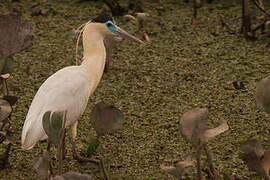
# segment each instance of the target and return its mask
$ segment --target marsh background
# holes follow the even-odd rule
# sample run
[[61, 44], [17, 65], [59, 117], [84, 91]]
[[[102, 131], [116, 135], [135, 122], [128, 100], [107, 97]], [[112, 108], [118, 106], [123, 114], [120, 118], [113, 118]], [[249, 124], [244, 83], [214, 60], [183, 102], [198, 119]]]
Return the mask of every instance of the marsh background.
[[[241, 176], [247, 176], [251, 174], [239, 156], [239, 144], [251, 138], [257, 138], [265, 148], [270, 146], [270, 131], [269, 115], [257, 110], [254, 99], [254, 91], [258, 81], [270, 74], [270, 57], [269, 52], [270, 40], [267, 34], [259, 35], [257, 40], [247, 40], [241, 35], [230, 34], [221, 24], [219, 17], [223, 17], [232, 28], [239, 32], [241, 25], [241, 1], [215, 1], [210, 4], [205, 3], [198, 11], [197, 23], [195, 28], [191, 27], [192, 11], [192, 3], [185, 3], [181, 0], [163, 0], [157, 1], [145, 0], [145, 10], [150, 16], [145, 27], [152, 42], [142, 46], [125, 41], [115, 44], [109, 71], [103, 75], [101, 82], [90, 100], [86, 111], [79, 121], [77, 142], [82, 154], [86, 151], [87, 143], [95, 133], [91, 127], [89, 115], [94, 104], [102, 100], [109, 104], [114, 104], [125, 114], [125, 122], [121, 130], [113, 135], [102, 138], [103, 149], [107, 164], [120, 164], [120, 168], [108, 168], [108, 172], [112, 179], [168, 179], [172, 177], [161, 171], [160, 164], [171, 165], [193, 152], [191, 146], [184, 141], [179, 132], [178, 125], [182, 114], [196, 107], [208, 107], [210, 112], [210, 121], [209, 127], [214, 127], [219, 123], [219, 119], [223, 118], [228, 121], [230, 129], [213, 140], [209, 144], [217, 168], [225, 172], [234, 173]], [[75, 64], [75, 42], [72, 36], [72, 31], [90, 19], [96, 17], [105, 5], [100, 1], [84, 1], [80, 3], [66, 0], [48, 0], [40, 1], [40, 7], [48, 11], [46, 15], [33, 15], [33, 6], [38, 2], [31, 0], [20, 0], [11, 3], [10, 7], [6, 1], [1, 1], [0, 12], [7, 13], [12, 8], [22, 15], [23, 19], [28, 20], [35, 25], [34, 39], [31, 46], [26, 50], [14, 56], [16, 64], [14, 72], [9, 80], [10, 94], [20, 97], [14, 107], [11, 124], [12, 136], [13, 140], [20, 140], [21, 132], [28, 109], [35, 94], [40, 86], [48, 77], [61, 68]], [[42, 153], [46, 147], [47, 143], [38, 143], [34, 148], [28, 151], [24, 151], [18, 146], [12, 146], [10, 158], [11, 168], [0, 171], [0, 179], [36, 179], [37, 175], [32, 167], [33, 159]], [[74, 171], [91, 174], [94, 167], [90, 164], [80, 164], [72, 158], [70, 138], [66, 137], [68, 151], [64, 164], [64, 171]], [[115, 18], [116, 24], [138, 37], [137, 27], [122, 16]], [[233, 85], [234, 81], [245, 84], [243, 89], [235, 89]], [[192, 169], [187, 172], [186, 177], [192, 177], [196, 170]], [[265, 7], [269, 9], [270, 4], [265, 1]], [[5, 151], [1, 144], [0, 152]], [[252, 13], [260, 13], [254, 9]]]

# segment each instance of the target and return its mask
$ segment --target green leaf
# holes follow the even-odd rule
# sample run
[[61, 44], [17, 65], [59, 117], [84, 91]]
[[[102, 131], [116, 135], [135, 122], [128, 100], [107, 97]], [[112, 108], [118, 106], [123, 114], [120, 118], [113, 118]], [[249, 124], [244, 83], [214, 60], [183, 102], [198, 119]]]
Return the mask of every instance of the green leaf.
[[124, 117], [123, 113], [117, 108], [111, 105], [108, 105], [103, 102], [99, 102], [101, 103], [96, 104], [91, 113], [91, 119], [94, 130], [97, 132], [98, 136], [102, 136], [108, 134], [114, 133], [116, 131], [121, 128], [123, 123]]
[[51, 142], [57, 145], [59, 145], [59, 144], [63, 138], [64, 134], [65, 120], [65, 112], [61, 111], [58, 111], [52, 113], [52, 115], [50, 110], [43, 115], [43, 127], [48, 137]]
[[91, 141], [88, 146], [86, 153], [87, 156], [90, 157], [95, 154], [98, 147], [100, 143], [101, 142], [97, 139], [96, 139], [92, 141]]
[[4, 120], [9, 117], [9, 116], [12, 111], [12, 109], [8, 101], [4, 100], [5, 99], [0, 99], [0, 122]]

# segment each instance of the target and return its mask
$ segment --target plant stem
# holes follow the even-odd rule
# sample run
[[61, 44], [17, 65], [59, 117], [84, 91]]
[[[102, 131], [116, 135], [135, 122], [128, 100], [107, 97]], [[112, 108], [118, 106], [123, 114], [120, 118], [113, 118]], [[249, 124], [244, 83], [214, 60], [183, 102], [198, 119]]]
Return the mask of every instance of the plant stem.
[[57, 149], [58, 147], [58, 162], [59, 160], [58, 164], [59, 162], [58, 167], [58, 174], [61, 175], [62, 173], [62, 145], [58, 145]]
[[201, 169], [200, 165], [201, 155], [201, 147], [200, 145], [197, 149], [196, 155], [197, 167], [197, 180], [201, 180]]
[[[65, 128], [64, 130], [63, 135], [60, 141], [60, 144], [58, 146], [58, 156], [59, 162], [58, 169], [59, 167], [58, 171], [59, 169], [59, 175], [60, 175], [64, 172], [62, 171], [63, 169], [63, 162], [62, 164], [63, 156], [64, 145], [63, 147], [65, 139]], [[64, 118], [63, 119], [65, 124], [65, 113], [64, 115]]]
[[216, 171], [215, 170], [214, 168], [212, 159], [211, 154], [208, 149], [207, 145], [205, 145], [204, 148], [205, 151], [207, 156], [207, 162], [209, 166], [210, 170], [212, 173]]
[[2, 58], [4, 57], [0, 56], [0, 74], [2, 74], [2, 72], [6, 64], [7, 58]]
[[103, 158], [101, 156], [100, 161], [100, 168], [103, 172], [105, 180], [109, 180], [109, 178], [107, 174], [106, 170], [104, 166]]
[[8, 96], [8, 89], [6, 79], [2, 78], [1, 77], [2, 85], [2, 90], [3, 96]]

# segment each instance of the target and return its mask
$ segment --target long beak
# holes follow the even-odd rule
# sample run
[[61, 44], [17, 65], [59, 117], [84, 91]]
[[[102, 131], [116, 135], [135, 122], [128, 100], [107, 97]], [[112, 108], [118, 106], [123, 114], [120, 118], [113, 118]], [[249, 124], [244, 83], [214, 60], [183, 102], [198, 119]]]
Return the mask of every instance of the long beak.
[[121, 37], [134, 41], [139, 43], [144, 44], [144, 42], [137, 38], [131, 35], [127, 32], [118, 27], [117, 26], [117, 31]]

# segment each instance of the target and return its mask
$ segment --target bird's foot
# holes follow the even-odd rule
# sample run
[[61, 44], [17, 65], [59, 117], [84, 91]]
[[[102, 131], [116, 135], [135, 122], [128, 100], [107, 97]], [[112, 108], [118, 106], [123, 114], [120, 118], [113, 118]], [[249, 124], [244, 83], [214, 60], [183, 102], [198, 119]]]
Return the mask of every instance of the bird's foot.
[[73, 158], [79, 161], [80, 162], [89, 162], [94, 163], [98, 165], [100, 162], [99, 160], [92, 159], [84, 157], [79, 154], [78, 154], [75, 142], [73, 142]]
[[76, 150], [74, 151], [73, 152], [73, 158], [79, 161], [80, 162], [89, 162], [97, 164], [99, 164], [100, 161], [98, 160], [87, 158], [82, 156], [78, 154]]

